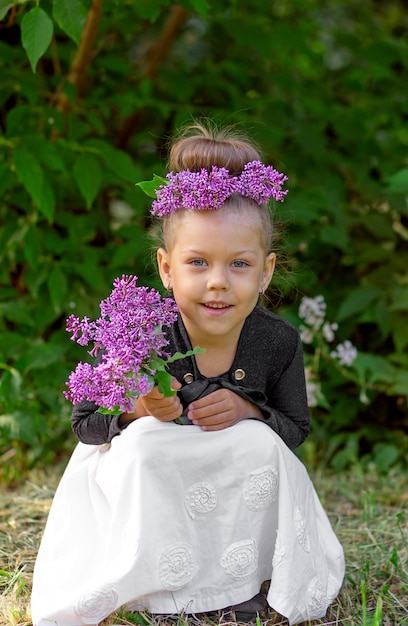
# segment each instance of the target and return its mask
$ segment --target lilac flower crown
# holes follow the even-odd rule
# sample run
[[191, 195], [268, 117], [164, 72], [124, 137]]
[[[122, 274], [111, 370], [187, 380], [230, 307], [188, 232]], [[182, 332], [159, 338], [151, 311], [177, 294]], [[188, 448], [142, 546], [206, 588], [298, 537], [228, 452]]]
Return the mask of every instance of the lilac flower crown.
[[168, 216], [181, 208], [197, 210], [215, 210], [221, 207], [230, 196], [235, 193], [252, 199], [259, 205], [266, 204], [272, 196], [277, 201], [283, 202], [288, 190], [282, 190], [283, 185], [287, 179], [285, 175], [279, 172], [271, 166], [265, 166], [261, 161], [251, 161], [246, 164], [240, 176], [230, 176], [228, 169], [214, 166], [209, 171], [203, 167], [200, 172], [192, 172], [187, 170], [177, 173], [169, 172], [165, 178], [156, 177], [151, 181], [137, 184], [149, 195], [156, 198], [152, 204], [151, 214], [160, 217]]

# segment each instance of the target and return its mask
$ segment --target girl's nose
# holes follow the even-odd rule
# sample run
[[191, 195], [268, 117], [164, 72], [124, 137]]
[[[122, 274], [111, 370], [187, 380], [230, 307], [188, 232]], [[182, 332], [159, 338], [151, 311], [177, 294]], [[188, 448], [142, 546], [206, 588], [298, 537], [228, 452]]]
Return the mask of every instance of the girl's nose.
[[227, 273], [224, 269], [220, 268], [213, 268], [210, 273], [208, 277], [207, 284], [207, 288], [210, 290], [225, 290], [229, 288], [229, 281]]

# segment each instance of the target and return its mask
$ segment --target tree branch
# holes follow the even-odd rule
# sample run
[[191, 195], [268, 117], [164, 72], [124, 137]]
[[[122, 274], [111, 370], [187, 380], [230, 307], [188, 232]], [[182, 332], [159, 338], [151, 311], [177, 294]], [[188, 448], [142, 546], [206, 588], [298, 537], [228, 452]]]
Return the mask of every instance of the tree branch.
[[[182, 7], [178, 5], [174, 5], [171, 10], [168, 18], [159, 37], [155, 43], [149, 50], [148, 57], [143, 74], [145, 76], [153, 79], [158, 69], [161, 62], [165, 58], [181, 28], [189, 16], [188, 12]], [[117, 145], [121, 150], [126, 150], [130, 139], [133, 135], [138, 127], [142, 116], [142, 111], [138, 110], [133, 113], [125, 119], [119, 132], [118, 137]]]
[[[81, 37], [80, 43], [71, 65], [71, 67], [66, 79], [71, 84], [76, 88], [77, 97], [80, 98], [83, 94], [86, 81], [86, 75], [92, 60], [94, 44], [96, 39], [98, 28], [102, 13], [102, 8], [103, 0], [93, 0], [92, 4], [88, 12], [86, 22]], [[56, 107], [63, 113], [67, 112], [71, 106], [68, 98], [64, 92], [60, 91], [57, 97]]]
[[145, 71], [145, 75], [149, 77], [153, 77], [163, 59], [167, 54], [173, 43], [179, 31], [189, 16], [188, 12], [182, 7], [178, 5], [174, 5], [171, 10], [170, 14], [158, 39], [154, 46], [150, 49]]

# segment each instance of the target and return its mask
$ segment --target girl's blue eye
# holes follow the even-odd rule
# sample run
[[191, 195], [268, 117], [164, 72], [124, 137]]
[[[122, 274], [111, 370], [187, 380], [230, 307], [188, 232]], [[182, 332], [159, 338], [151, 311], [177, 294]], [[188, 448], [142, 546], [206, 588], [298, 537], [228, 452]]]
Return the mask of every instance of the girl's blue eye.
[[190, 264], [197, 267], [202, 267], [206, 264], [205, 263], [204, 259], [197, 258], [190, 261]]
[[237, 260], [232, 263], [233, 267], [238, 268], [243, 268], [248, 266], [248, 264], [246, 261], [242, 260]]

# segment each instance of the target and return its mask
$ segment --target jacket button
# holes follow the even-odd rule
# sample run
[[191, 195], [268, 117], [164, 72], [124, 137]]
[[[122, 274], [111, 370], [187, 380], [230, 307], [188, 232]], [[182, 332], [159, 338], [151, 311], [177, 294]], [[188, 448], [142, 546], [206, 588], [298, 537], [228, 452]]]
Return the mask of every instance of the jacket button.
[[235, 380], [240, 381], [244, 379], [246, 375], [245, 371], [242, 369], [239, 368], [235, 370], [234, 375]]

